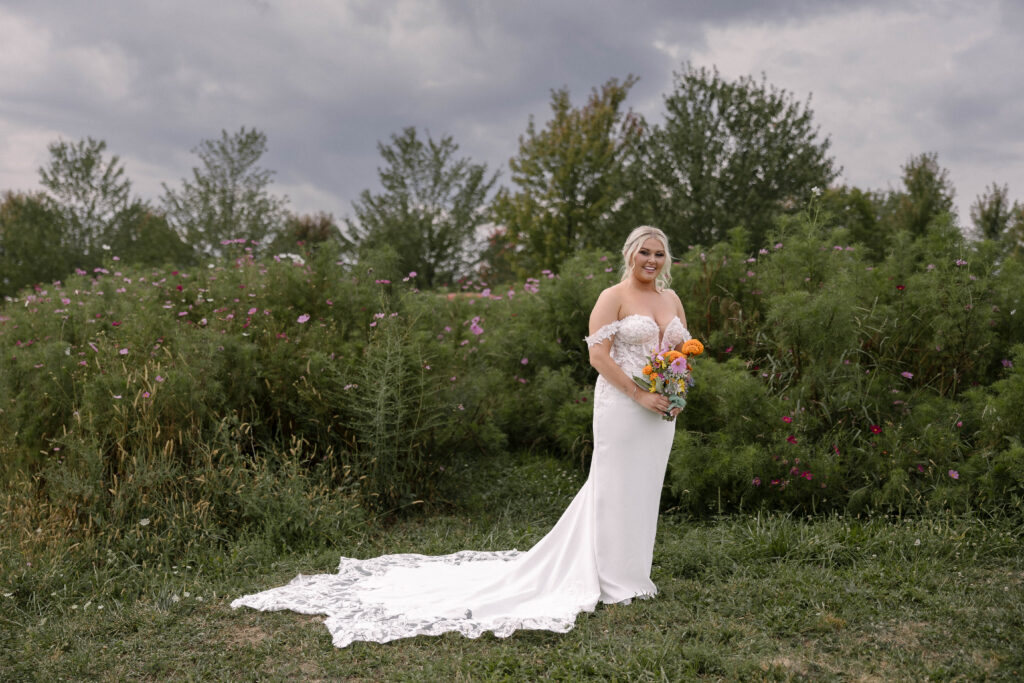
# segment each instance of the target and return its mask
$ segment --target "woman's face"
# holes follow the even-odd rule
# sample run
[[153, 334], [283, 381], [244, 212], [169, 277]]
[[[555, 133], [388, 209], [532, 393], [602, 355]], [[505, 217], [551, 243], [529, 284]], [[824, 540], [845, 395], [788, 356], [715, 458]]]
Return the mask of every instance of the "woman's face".
[[644, 241], [633, 258], [632, 271], [634, 277], [644, 283], [654, 282], [664, 266], [666, 259], [666, 253], [663, 245], [659, 239], [652, 237]]

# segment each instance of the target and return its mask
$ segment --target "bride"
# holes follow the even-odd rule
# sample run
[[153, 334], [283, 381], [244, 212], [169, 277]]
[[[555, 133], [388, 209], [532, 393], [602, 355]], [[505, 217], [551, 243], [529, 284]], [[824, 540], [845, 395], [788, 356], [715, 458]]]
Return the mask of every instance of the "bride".
[[597, 603], [628, 603], [634, 598], [655, 596], [657, 589], [650, 576], [661, 488], [674, 433], [674, 418], [678, 413], [663, 395], [641, 391], [631, 378], [640, 375], [653, 348], [679, 347], [690, 338], [680, 298], [668, 286], [671, 260], [666, 235], [657, 228], [642, 226], [632, 231], [623, 248], [622, 280], [602, 292], [591, 314], [588, 343], [591, 364], [598, 371], [593, 414], [594, 451], [588, 479], [552, 530], [528, 551], [461, 551], [447, 556], [388, 555], [366, 560], [341, 558], [337, 574], [298, 576], [287, 585], [234, 599], [230, 606], [324, 615], [335, 646], [344, 647], [355, 641], [384, 642], [417, 635], [438, 635], [452, 630], [474, 638], [489, 630], [503, 638], [520, 629], [571, 630], [580, 611], [593, 611]]

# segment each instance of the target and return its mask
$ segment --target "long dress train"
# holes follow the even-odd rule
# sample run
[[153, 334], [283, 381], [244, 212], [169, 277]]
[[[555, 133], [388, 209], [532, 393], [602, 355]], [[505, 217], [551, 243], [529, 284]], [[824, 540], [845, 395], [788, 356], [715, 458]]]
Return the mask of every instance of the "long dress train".
[[[438, 635], [452, 630], [474, 638], [489, 630], [503, 638], [520, 629], [571, 630], [580, 611], [593, 611], [598, 602], [616, 603], [657, 594], [650, 576], [661, 489], [675, 425], [646, 410], [599, 376], [595, 389], [593, 424], [594, 451], [588, 479], [551, 531], [528, 551], [477, 552], [467, 550], [441, 556], [398, 554], [363, 560], [342, 557], [336, 574], [300, 575], [286, 585], [235, 599], [230, 606], [324, 615], [335, 646], [344, 647], [355, 641], [384, 642], [417, 635]], [[678, 317], [672, 320], [663, 333], [650, 316], [631, 315], [602, 328], [587, 338], [588, 346], [612, 338], [611, 358], [630, 376], [639, 375], [653, 347], [677, 345], [691, 337]]]

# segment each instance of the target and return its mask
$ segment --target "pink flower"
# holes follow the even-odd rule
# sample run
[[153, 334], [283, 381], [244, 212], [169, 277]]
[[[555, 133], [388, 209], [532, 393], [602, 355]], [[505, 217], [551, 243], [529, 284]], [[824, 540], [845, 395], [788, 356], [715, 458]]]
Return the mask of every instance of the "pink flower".
[[956, 425], [958, 428], [962, 428], [963, 426], [963, 422], [960, 420], [958, 420], [956, 424]]
[[906, 371], [902, 372], [901, 371], [901, 376], [905, 378], [910, 379], [914, 377], [913, 373]]
[[409, 278], [413, 278], [417, 277], [417, 272], [415, 271], [410, 271], [408, 275]]
[[790, 416], [782, 416], [782, 421], [788, 424], [793, 422], [793, 418]]
[[253, 307], [247, 311], [247, 315], [254, 315], [256, 312], [257, 314], [257, 308]]
[[870, 425], [869, 430], [874, 434], [879, 434], [882, 432], [882, 428], [880, 426], [876, 425]]
[[527, 365], [529, 361], [527, 357], [523, 357], [520, 362], [521, 362], [522, 365]]
[[959, 479], [959, 472], [951, 468], [948, 472], [948, 476], [954, 479]]
[[906, 287], [904, 286], [906, 285], [899, 284], [901, 285], [897, 285], [896, 287], [898, 291], [904, 291]]
[[160, 375], [156, 375], [155, 380], [157, 383], [165, 381], [165, 379], [164, 377]]
[[756, 487], [761, 485], [761, 481], [759, 477], [754, 477], [752, 481], [752, 485]]
[[297, 323], [302, 324], [303, 324], [309, 321], [310, 317], [310, 315], [304, 313], [297, 317]]
[[119, 350], [119, 354], [122, 355], [127, 355], [129, 352], [128, 348], [122, 348]]
[[791, 434], [791, 435], [788, 436], [786, 440], [790, 443], [794, 445], [798, 443], [798, 441], [795, 436]]

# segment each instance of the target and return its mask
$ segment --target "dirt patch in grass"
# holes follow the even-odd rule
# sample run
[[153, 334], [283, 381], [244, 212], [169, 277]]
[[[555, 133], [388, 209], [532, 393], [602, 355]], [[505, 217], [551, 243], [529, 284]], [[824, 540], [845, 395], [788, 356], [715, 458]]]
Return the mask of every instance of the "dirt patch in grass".
[[223, 644], [232, 647], [250, 647], [259, 645], [270, 635], [265, 629], [259, 626], [251, 625], [238, 625], [236, 626], [229, 626], [222, 631], [223, 636], [222, 640]]

